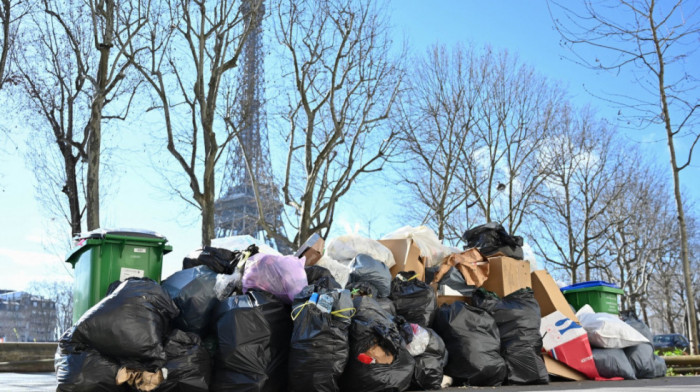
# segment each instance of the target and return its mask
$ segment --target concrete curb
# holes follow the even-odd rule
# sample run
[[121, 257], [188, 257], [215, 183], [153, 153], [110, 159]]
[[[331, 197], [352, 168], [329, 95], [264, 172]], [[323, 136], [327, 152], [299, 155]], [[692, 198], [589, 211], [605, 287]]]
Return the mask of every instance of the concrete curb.
[[0, 343], [0, 372], [50, 372], [54, 371], [54, 356], [57, 349], [57, 343], [54, 342], [50, 343]]

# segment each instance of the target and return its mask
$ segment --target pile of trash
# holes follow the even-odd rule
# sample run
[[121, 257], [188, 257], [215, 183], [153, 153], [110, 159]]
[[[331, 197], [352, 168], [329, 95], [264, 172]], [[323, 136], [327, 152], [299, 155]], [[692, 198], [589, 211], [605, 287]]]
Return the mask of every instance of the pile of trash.
[[193, 252], [183, 260], [183, 268], [160, 283], [147, 278], [130, 278], [112, 283], [106, 297], [87, 312], [61, 337], [55, 359], [58, 391], [375, 391], [434, 390], [453, 385], [485, 386], [547, 384], [551, 375], [572, 379], [629, 379], [659, 377], [665, 375], [665, 362], [653, 354], [648, 326], [629, 313], [622, 322], [617, 316], [595, 312], [585, 307], [575, 314], [547, 271], [531, 271], [531, 263], [523, 259], [522, 238], [509, 235], [500, 225], [490, 223], [464, 232], [465, 250], [444, 246], [428, 227], [403, 227], [379, 240], [348, 234], [325, 241], [315, 234], [293, 255], [282, 255], [270, 248], [251, 245], [239, 250], [225, 241]]

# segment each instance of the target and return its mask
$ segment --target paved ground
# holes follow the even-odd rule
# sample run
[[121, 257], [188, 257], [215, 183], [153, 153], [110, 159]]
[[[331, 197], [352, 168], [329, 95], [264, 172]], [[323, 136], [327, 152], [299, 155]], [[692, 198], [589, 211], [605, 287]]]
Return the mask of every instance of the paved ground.
[[[462, 391], [466, 390], [483, 391], [571, 391], [569, 390], [604, 392], [650, 392], [654, 391], [675, 392], [683, 391], [690, 392], [700, 391], [700, 375], [690, 377], [672, 377], [650, 380], [607, 382], [595, 382], [591, 381], [581, 382], [556, 382], [548, 385], [526, 386], [490, 387], [452, 388], [443, 391]], [[0, 373], [0, 392], [35, 392], [56, 391], [55, 377], [54, 373], [29, 373], [25, 374], [13, 373]]]

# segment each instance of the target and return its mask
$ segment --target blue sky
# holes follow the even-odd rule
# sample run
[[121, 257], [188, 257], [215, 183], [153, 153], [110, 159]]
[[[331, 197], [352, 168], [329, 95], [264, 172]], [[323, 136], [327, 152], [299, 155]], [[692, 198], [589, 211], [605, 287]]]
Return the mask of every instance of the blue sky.
[[[568, 53], [559, 46], [559, 35], [553, 28], [545, 1], [440, 1], [396, 0], [387, 6], [391, 16], [396, 42], [408, 41], [411, 55], [423, 54], [429, 45], [439, 42], [448, 46], [461, 42], [507, 50], [515, 54], [542, 74], [561, 83], [568, 90], [570, 99], [578, 105], [591, 104], [600, 115], [614, 117], [618, 110], [591, 95], [635, 89], [628, 78], [587, 70], [563, 58]], [[102, 227], [138, 227], [157, 231], [168, 237], [175, 250], [165, 257], [164, 277], [179, 269], [183, 257], [198, 246], [200, 238], [199, 220], [196, 211], [183, 211], [182, 201], [173, 199], [162, 190], [162, 179], [150, 165], [157, 156], [147, 153], [155, 145], [141, 143], [136, 124], [127, 123], [132, 129], [113, 133], [107, 140], [118, 147], [109, 163], [116, 176], [110, 196], [102, 203]], [[51, 254], [47, 249], [54, 237], [46, 230], [50, 226], [34, 198], [34, 177], [24, 163], [25, 138], [30, 131], [13, 122], [19, 131], [0, 150], [0, 271], [0, 289], [21, 289], [30, 281], [36, 279], [62, 279], [70, 278], [62, 255]], [[378, 236], [405, 224], [414, 224], [418, 222], [399, 222], [401, 207], [375, 184], [362, 184], [339, 206], [334, 234], [342, 233], [348, 228], [366, 232], [368, 220], [372, 225], [372, 234]], [[660, 129], [649, 129], [642, 131], [624, 131], [629, 143], [641, 143], [651, 157], [667, 168], [668, 152]], [[696, 157], [694, 165], [682, 173], [682, 179], [689, 196], [696, 201], [700, 195], [700, 158]], [[368, 192], [372, 192], [372, 204], [367, 202]], [[364, 206], [359, 213], [355, 205]], [[700, 64], [695, 63], [694, 69], [700, 69]]]

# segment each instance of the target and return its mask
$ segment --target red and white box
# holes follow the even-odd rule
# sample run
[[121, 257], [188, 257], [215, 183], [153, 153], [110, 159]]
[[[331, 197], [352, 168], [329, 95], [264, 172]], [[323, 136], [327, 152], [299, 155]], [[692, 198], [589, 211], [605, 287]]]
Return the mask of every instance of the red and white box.
[[560, 311], [556, 311], [542, 318], [540, 329], [540, 333], [543, 339], [543, 346], [545, 351], [553, 358], [564, 363], [574, 369], [579, 371], [591, 380], [600, 377], [596, 368], [587, 334], [584, 328], [564, 315]]

